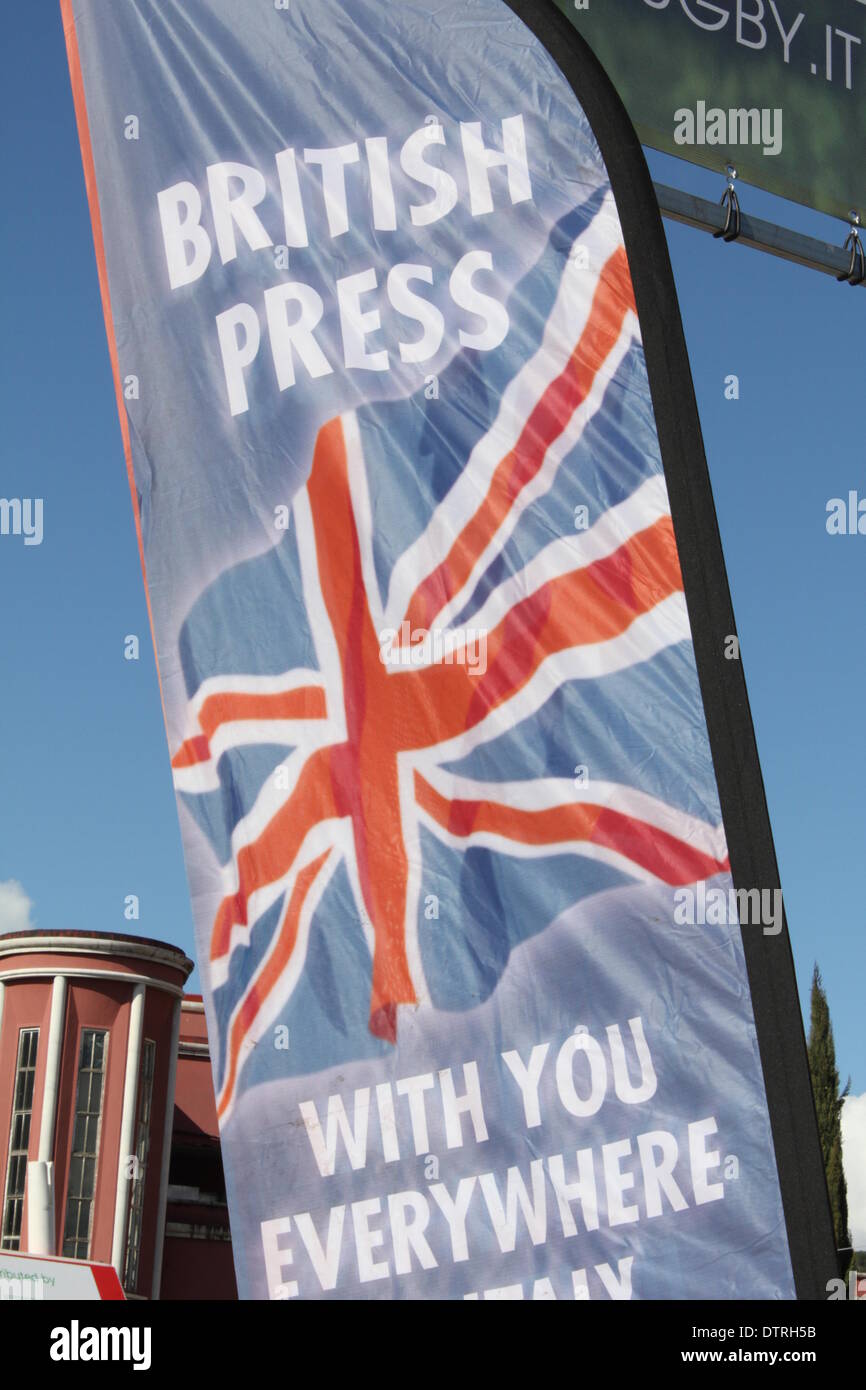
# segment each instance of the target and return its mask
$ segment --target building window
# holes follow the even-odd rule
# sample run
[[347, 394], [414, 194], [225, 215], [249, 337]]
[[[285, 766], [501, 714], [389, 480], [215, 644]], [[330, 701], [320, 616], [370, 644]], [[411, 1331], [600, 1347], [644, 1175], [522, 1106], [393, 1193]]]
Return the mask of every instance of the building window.
[[63, 1256], [81, 1259], [88, 1259], [96, 1181], [106, 1057], [107, 1031], [85, 1028], [81, 1038], [75, 1112], [63, 1246]]
[[149, 1149], [155, 1056], [155, 1043], [151, 1040], [145, 1040], [143, 1047], [138, 1119], [136, 1131], [135, 1151], [131, 1163], [131, 1185], [126, 1253], [123, 1284], [127, 1291], [136, 1292], [138, 1285], [145, 1182]]
[[11, 1251], [19, 1250], [29, 1142], [39, 1029], [21, 1029], [19, 1039], [14, 1089], [8, 1161], [0, 1248]]

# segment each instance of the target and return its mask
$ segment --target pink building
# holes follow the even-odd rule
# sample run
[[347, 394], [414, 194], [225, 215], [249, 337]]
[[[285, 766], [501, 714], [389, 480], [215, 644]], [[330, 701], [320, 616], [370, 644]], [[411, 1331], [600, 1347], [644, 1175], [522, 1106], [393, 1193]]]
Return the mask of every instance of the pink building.
[[0, 936], [0, 1250], [54, 1255], [115, 1265], [127, 1295], [142, 1298], [236, 1298], [236, 1293], [204, 1013], [200, 998], [183, 995], [192, 962], [176, 947], [147, 939], [109, 933], [39, 931]]

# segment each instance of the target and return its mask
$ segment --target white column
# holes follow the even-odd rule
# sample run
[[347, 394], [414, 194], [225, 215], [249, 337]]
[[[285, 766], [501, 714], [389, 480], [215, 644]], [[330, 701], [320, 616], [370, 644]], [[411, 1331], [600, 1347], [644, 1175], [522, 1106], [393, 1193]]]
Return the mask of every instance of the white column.
[[172, 1140], [181, 1011], [182, 999], [177, 997], [174, 1007], [168, 1065], [168, 1074], [163, 1132], [163, 1143], [157, 1217], [157, 1226], [154, 1250], [154, 1264], [152, 1290], [152, 1300], [158, 1300], [160, 1293], [166, 1220], [167, 1196]]
[[37, 1160], [27, 1163], [27, 1254], [51, 1256], [55, 1254], [55, 1213], [54, 1162]]
[[50, 1014], [46, 1070], [39, 1132], [38, 1161], [43, 1163], [54, 1160], [54, 1137], [64, 1029], [67, 982], [63, 975], [56, 975], [53, 982]]
[[37, 1159], [28, 1165], [27, 1189], [28, 1207], [27, 1236], [28, 1252], [36, 1254], [51, 1255], [55, 1253], [55, 1223], [53, 1174], [55, 1129], [66, 1010], [67, 980], [63, 975], [56, 975], [53, 980], [48, 1035], [46, 1069], [41, 1110]]
[[117, 1176], [116, 1196], [111, 1261], [121, 1279], [124, 1252], [130, 1180], [129, 1163], [133, 1148], [143, 1027], [146, 986], [140, 983], [135, 986], [130, 1012]]

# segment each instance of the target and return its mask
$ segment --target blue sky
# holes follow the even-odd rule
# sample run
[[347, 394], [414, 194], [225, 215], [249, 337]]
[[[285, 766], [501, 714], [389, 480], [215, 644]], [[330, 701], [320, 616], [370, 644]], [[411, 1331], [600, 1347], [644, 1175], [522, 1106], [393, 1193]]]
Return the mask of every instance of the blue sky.
[[[53, 4], [16, 6], [6, 19], [7, 61], [0, 94], [6, 195], [17, 211], [1, 223], [4, 333], [0, 342], [3, 422], [2, 496], [45, 498], [45, 542], [31, 548], [8, 536], [0, 542], [0, 624], [0, 883], [20, 883], [36, 927], [130, 930], [192, 946], [192, 927], [177, 819], [110, 370], [59, 13]], [[831, 1004], [841, 1074], [851, 1073], [855, 1092], [866, 1089], [862, 1002], [866, 965], [862, 874], [866, 860], [866, 648], [863, 615], [866, 537], [829, 537], [825, 528], [827, 499], [866, 489], [862, 442], [863, 290], [666, 223], [692, 363], [802, 992], [806, 1003], [813, 961], [820, 963]], [[842, 243], [844, 225], [744, 187], [742, 205], [754, 213]], [[724, 178], [651, 153], [654, 176], [715, 198]], [[26, 923], [26, 906], [9, 887], [0, 889], [0, 929]], [[123, 660], [125, 635], [140, 636], [141, 660]], [[132, 893], [140, 898], [140, 920], [124, 920], [124, 899]], [[739, 376], [740, 400], [725, 400], [724, 379]]]

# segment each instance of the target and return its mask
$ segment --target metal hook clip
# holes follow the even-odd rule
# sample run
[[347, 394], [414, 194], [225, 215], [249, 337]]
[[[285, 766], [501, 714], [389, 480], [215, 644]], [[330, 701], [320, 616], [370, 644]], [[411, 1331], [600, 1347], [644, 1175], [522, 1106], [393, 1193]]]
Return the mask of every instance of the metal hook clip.
[[737, 177], [737, 169], [728, 163], [726, 169], [729, 181], [720, 203], [726, 207], [726, 215], [724, 227], [712, 233], [715, 238], [722, 238], [727, 242], [735, 240], [739, 237], [741, 230], [741, 211], [735, 187], [735, 181]]
[[859, 213], [852, 210], [849, 214], [851, 229], [843, 245], [844, 250], [850, 249], [850, 258], [848, 271], [836, 277], [839, 282], [846, 282], [853, 286], [858, 285], [866, 281], [866, 256], [860, 234], [861, 219]]

